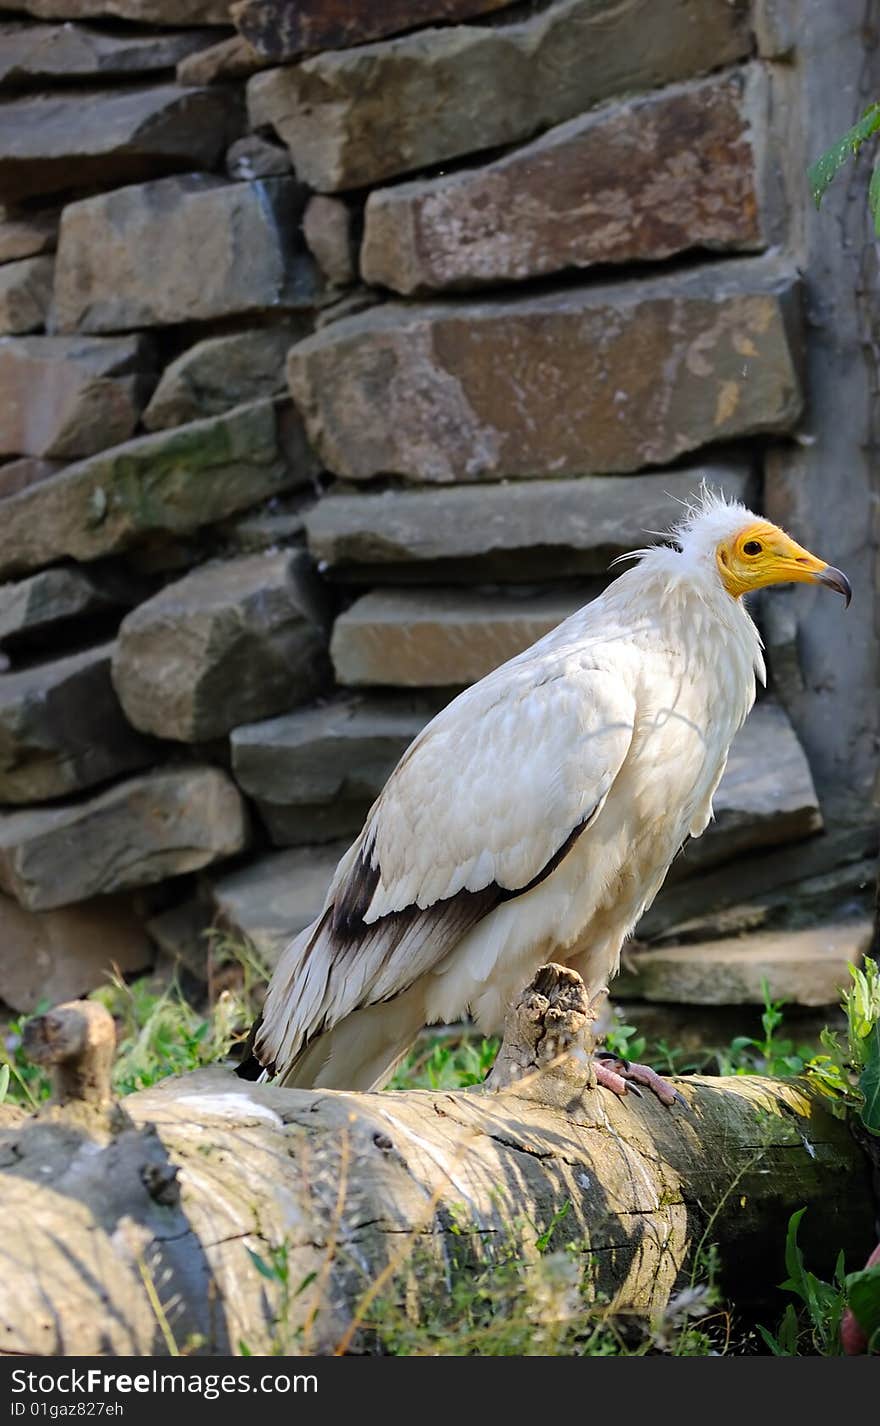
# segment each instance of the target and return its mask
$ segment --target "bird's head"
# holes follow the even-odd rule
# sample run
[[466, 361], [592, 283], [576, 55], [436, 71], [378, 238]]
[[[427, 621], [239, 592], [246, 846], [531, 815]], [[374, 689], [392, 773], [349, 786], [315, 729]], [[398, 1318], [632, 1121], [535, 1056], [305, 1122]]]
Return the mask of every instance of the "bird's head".
[[843, 594], [847, 607], [853, 595], [849, 581], [842, 572], [800, 545], [778, 526], [755, 514], [739, 503], [730, 503], [704, 490], [700, 501], [676, 530], [675, 536], [683, 553], [715, 567], [723, 588], [735, 600], [750, 592], [771, 585], [795, 582], [817, 583]]

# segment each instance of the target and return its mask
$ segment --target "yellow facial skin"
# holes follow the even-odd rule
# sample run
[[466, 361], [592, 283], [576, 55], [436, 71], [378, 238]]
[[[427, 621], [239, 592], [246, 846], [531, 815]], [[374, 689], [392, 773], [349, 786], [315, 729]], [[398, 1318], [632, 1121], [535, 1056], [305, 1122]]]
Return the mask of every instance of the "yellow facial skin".
[[744, 528], [734, 537], [719, 544], [716, 551], [718, 569], [724, 587], [733, 598], [739, 598], [753, 590], [776, 584], [792, 582], [820, 583], [842, 594], [848, 607], [852, 593], [848, 579], [841, 571], [827, 564], [802, 547], [772, 523], [761, 521]]

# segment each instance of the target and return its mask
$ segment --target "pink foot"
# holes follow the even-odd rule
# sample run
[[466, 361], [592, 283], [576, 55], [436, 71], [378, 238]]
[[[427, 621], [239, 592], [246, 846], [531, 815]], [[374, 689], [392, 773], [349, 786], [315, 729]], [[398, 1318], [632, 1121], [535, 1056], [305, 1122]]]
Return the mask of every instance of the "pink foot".
[[593, 1057], [597, 1083], [609, 1089], [620, 1097], [624, 1097], [629, 1091], [640, 1095], [639, 1084], [647, 1087], [665, 1106], [670, 1107], [677, 1103], [688, 1109], [687, 1103], [679, 1092], [648, 1066], [628, 1061], [606, 1051], [597, 1051]]

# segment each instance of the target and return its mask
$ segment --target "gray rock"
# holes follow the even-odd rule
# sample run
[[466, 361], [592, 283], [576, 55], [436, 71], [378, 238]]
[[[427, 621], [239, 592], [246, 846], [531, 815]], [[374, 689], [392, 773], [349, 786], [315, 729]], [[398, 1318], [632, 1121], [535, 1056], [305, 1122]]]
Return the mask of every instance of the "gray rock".
[[235, 729], [230, 736], [233, 774], [240, 788], [254, 800], [275, 844], [282, 845], [321, 842], [358, 832], [366, 813], [407, 747], [443, 703], [438, 697], [387, 694], [381, 697], [346, 696], [324, 705], [301, 709], [284, 716]]
[[0, 85], [9, 86], [25, 84], [42, 79], [66, 81], [71, 78], [137, 75], [176, 68], [178, 61], [207, 44], [206, 32], [184, 30], [159, 34], [114, 34], [79, 24], [39, 25], [17, 22], [0, 23]]
[[650, 5], [621, 5], [615, 0], [562, 0], [512, 24], [458, 26], [423, 30], [399, 39], [316, 55], [297, 65], [256, 75], [247, 86], [251, 127], [272, 124], [289, 147], [296, 171], [313, 188], [324, 191], [359, 187], [481, 149], [511, 143], [581, 113], [615, 94], [637, 92], [717, 68], [747, 55], [751, 46], [747, 8], [720, 0], [656, 0]]
[[209, 903], [198, 896], [194, 896], [152, 917], [145, 924], [147, 933], [158, 950], [175, 962], [183, 965], [188, 972], [204, 983], [208, 978], [209, 934], [213, 927], [214, 913]]
[[291, 173], [291, 165], [287, 150], [256, 135], [247, 135], [235, 141], [230, 147], [226, 156], [226, 170], [230, 178], [235, 181], [287, 176]]
[[114, 579], [73, 566], [48, 569], [16, 583], [0, 584], [0, 645], [21, 644], [73, 620], [129, 606], [137, 601], [138, 591], [136, 586], [119, 578]]
[[56, 209], [31, 213], [0, 210], [0, 262], [4, 263], [54, 250], [56, 246], [59, 214]]
[[336, 620], [331, 640], [331, 654], [338, 682], [344, 686], [459, 687], [474, 682], [536, 641], [587, 601], [586, 591], [566, 588], [543, 594], [503, 594], [438, 588], [427, 590], [374, 591], [360, 598]]
[[280, 326], [263, 327], [204, 340], [187, 349], [166, 368], [143, 415], [143, 424], [148, 431], [162, 429], [224, 412], [240, 404], [285, 390], [285, 359], [288, 349], [303, 333], [303, 324], [288, 323]]
[[9, 461], [0, 466], [0, 499], [16, 494], [56, 473], [63, 468], [63, 462], [27, 457], [16, 460]]
[[764, 245], [765, 233], [759, 198], [766, 98], [764, 71], [758, 65], [745, 72], [737, 71], [611, 104], [579, 116], [486, 166], [373, 191], [367, 200], [361, 262], [362, 279], [408, 294], [528, 278], [598, 264], [662, 259], [691, 248], [754, 249]]
[[734, 499], [747, 499], [750, 487], [747, 465], [727, 460], [658, 476], [606, 477], [466, 485], [454, 488], [393, 490], [325, 496], [315, 504], [306, 521], [310, 549], [323, 570], [340, 579], [406, 582], [463, 579], [522, 582], [531, 578], [605, 574], [612, 559], [644, 544], [644, 530], [668, 527], [675, 501], [694, 497], [702, 478]]
[[345, 286], [354, 281], [357, 275], [354, 247], [352, 214], [347, 204], [339, 199], [316, 193], [308, 200], [303, 217], [303, 231], [306, 243], [328, 281], [336, 286]]
[[[621, 473], [668, 462], [708, 442], [792, 427], [803, 405], [788, 320], [796, 290], [794, 278], [772, 260], [741, 260], [604, 287], [566, 288], [548, 295], [427, 305], [390, 303], [335, 323], [296, 345], [288, 356], [288, 383], [316, 448], [331, 471], [356, 480], [390, 473], [428, 482], [470, 481], [515, 476]], [[548, 418], [553, 411], [566, 413], [563, 421]]]
[[243, 721], [273, 714], [308, 700], [317, 693], [326, 677], [326, 650], [320, 593], [309, 557], [303, 550], [247, 556], [198, 569], [137, 607], [121, 624], [113, 671], [114, 684], [129, 721], [142, 731], [186, 742], [204, 741], [223, 735]]
[[708, 1005], [762, 1004], [765, 981], [769, 997], [802, 1006], [836, 1005], [849, 980], [848, 963], [858, 963], [870, 944], [871, 920], [862, 919], [793, 931], [768, 931], [738, 938], [633, 952], [628, 959], [628, 965], [614, 983], [615, 998]]
[[244, 79], [266, 68], [269, 62], [263, 57], [240, 35], [234, 35], [186, 57], [177, 66], [176, 75], [179, 85], [208, 85]]
[[42, 1003], [53, 1005], [84, 996], [107, 982], [112, 972], [128, 975], [148, 969], [154, 958], [148, 937], [125, 897], [102, 898], [73, 907], [38, 913], [27, 911], [7, 896], [0, 896], [0, 1000], [17, 1012], [30, 1014]]
[[302, 438], [301, 427], [291, 411], [266, 400], [238, 407], [229, 413], [134, 439], [102, 454], [80, 462], [4, 501], [0, 528], [0, 577], [27, 572], [67, 556], [86, 562], [156, 537], [179, 536], [213, 523], [309, 480], [315, 466]]
[[337, 843], [326, 847], [289, 850], [269, 855], [244, 868], [210, 880], [211, 895], [220, 920], [229, 932], [248, 941], [269, 969], [274, 967], [286, 943], [320, 914], [328, 886], [339, 859], [347, 847], [347, 843]]
[[93, 18], [113, 18], [146, 25], [186, 26], [191, 25], [230, 25], [230, 0], [4, 0], [4, 9], [11, 12], [24, 13], [43, 19], [78, 20]]
[[93, 185], [135, 181], [178, 169], [212, 167], [241, 130], [241, 115], [236, 95], [219, 88], [185, 89], [169, 84], [159, 86], [48, 93], [12, 99], [0, 106], [0, 191], [7, 202]]
[[112, 643], [17, 672], [0, 674], [0, 802], [19, 804], [42, 801], [72, 793], [145, 765], [154, 754], [150, 744], [131, 729], [123, 715], [111, 681]]
[[152, 349], [144, 337], [135, 335], [100, 339], [79, 336], [0, 338], [0, 454], [66, 457], [87, 456], [130, 437], [155, 378], [152, 373]]
[[318, 293], [314, 261], [294, 240], [306, 194], [294, 177], [233, 184], [212, 176], [193, 174], [133, 186], [71, 203], [64, 210], [59, 237], [55, 286], [56, 318], [60, 330], [105, 331], [197, 321], [263, 311], [283, 311], [312, 306]]
[[0, 814], [0, 886], [29, 910], [45, 910], [192, 872], [245, 849], [248, 826], [243, 801], [229, 778], [219, 769], [195, 766], [154, 772], [122, 782], [91, 798], [66, 805]]
[[54, 259], [50, 254], [26, 258], [0, 266], [0, 334], [22, 334], [37, 331], [45, 326], [53, 292]]

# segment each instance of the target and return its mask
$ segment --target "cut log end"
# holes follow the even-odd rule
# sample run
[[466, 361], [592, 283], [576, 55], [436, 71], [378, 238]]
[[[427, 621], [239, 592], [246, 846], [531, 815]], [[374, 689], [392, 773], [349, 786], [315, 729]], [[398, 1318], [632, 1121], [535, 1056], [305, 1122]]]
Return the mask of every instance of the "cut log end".
[[494, 1090], [515, 1087], [516, 1092], [547, 1101], [554, 1099], [553, 1086], [562, 1080], [570, 1093], [573, 1088], [584, 1088], [593, 1083], [590, 1059], [594, 1044], [593, 1026], [598, 1016], [598, 1004], [605, 992], [591, 1003], [581, 977], [574, 971], [561, 965], [550, 963], [541, 967], [506, 1015], [502, 1045], [485, 1087]]
[[111, 1075], [116, 1049], [116, 1031], [112, 1016], [101, 1004], [81, 1000], [62, 1003], [45, 1014], [32, 1018], [24, 1028], [23, 1049], [32, 1062], [51, 1068], [54, 1104], [65, 1105], [79, 1102], [103, 1107], [112, 1101]]

